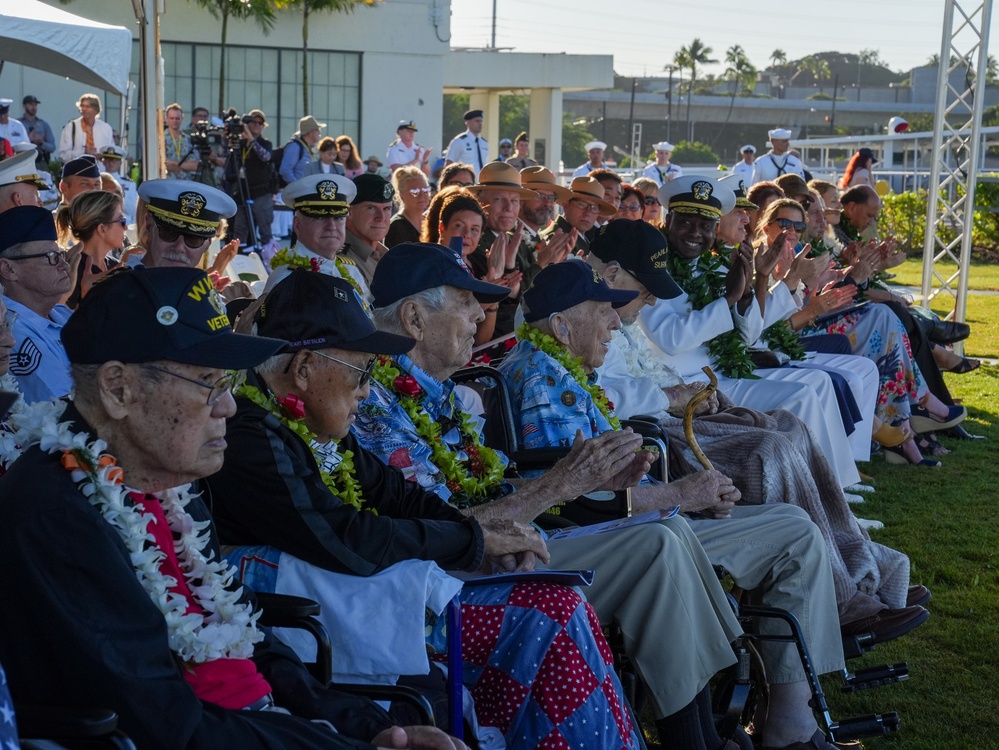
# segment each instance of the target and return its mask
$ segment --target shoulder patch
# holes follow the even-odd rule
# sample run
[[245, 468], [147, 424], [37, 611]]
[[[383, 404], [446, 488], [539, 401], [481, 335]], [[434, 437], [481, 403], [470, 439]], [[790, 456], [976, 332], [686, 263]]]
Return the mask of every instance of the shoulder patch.
[[9, 364], [10, 372], [16, 376], [26, 376], [30, 375], [36, 371], [40, 365], [42, 358], [42, 353], [31, 339], [26, 337], [17, 351], [12, 351], [9, 358]]

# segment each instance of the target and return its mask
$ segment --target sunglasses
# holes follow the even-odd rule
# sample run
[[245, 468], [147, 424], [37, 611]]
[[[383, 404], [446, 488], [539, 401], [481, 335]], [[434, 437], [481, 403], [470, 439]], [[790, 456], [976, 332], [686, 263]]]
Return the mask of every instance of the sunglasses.
[[369, 381], [375, 365], [377, 358], [372, 356], [365, 367], [361, 368], [347, 362], [322, 353], [317, 350], [312, 350], [312, 353], [322, 358], [333, 361], [359, 373], [358, 382], [356, 387], [359, 389], [364, 387]]
[[776, 218], [769, 223], [776, 224], [783, 230], [793, 229], [797, 232], [803, 232], [807, 227], [807, 223], [800, 221], [795, 221], [785, 218]]
[[425, 194], [429, 194], [431, 191], [431, 187], [425, 186], [426, 187], [412, 188], [408, 189], [409, 194], [414, 197], [418, 196], [422, 193]]
[[116, 219], [112, 219], [110, 222], [106, 222], [107, 225], [120, 224], [123, 228], [127, 228], [128, 224], [127, 217], [123, 216]]
[[647, 206], [661, 205], [659, 199], [654, 196], [648, 196], [644, 198], [644, 204]]
[[159, 238], [162, 242], [170, 244], [174, 243], [179, 237], [183, 236], [184, 244], [191, 249], [198, 249], [204, 246], [211, 238], [205, 237], [201, 237], [182, 233], [174, 229], [156, 225]]

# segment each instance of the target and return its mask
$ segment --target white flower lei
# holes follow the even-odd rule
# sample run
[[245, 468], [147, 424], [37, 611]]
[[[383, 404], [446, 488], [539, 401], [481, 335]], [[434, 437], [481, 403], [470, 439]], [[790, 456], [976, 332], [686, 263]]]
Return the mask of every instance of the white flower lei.
[[[20, 455], [22, 451], [14, 439], [12, 431], [6, 427], [13, 416], [23, 412], [30, 407], [24, 403], [23, 397], [19, 397], [11, 408], [11, 415], [0, 431], [0, 467], [7, 469]], [[8, 372], [0, 377], [0, 391], [21, 394], [15, 377]]]
[[648, 377], [660, 388], [676, 386], [683, 383], [683, 379], [676, 370], [665, 363], [662, 358], [654, 353], [644, 333], [637, 324], [629, 324], [613, 333], [613, 341], [623, 354], [629, 374], [635, 378]]
[[97, 467], [108, 445], [100, 439], [89, 442], [87, 433], [73, 433], [68, 422], [58, 422], [66, 406], [64, 401], [39, 402], [11, 418], [14, 441], [24, 449], [36, 443], [49, 454], [72, 452], [81, 468], [71, 470], [71, 477], [86, 498], [118, 533], [128, 549], [137, 579], [160, 610], [167, 622], [170, 648], [185, 662], [201, 663], [222, 658], [250, 658], [254, 645], [265, 637], [256, 626], [259, 613], [254, 614], [252, 604], [239, 602], [243, 587], [229, 590], [237, 569], [223, 561], [214, 561], [214, 551], [206, 557], [203, 552], [208, 544], [210, 521], [196, 522], [185, 509], [193, 496], [189, 491], [190, 485], [168, 490], [158, 495], [171, 531], [178, 537], [173, 546], [193, 598], [205, 613], [187, 613], [188, 599], [169, 590], [177, 583], [176, 578], [161, 573], [160, 564], [166, 557], [147, 528], [153, 517], [132, 501], [126, 489], [109, 475], [120, 470], [113, 463], [96, 469], [83, 467]]

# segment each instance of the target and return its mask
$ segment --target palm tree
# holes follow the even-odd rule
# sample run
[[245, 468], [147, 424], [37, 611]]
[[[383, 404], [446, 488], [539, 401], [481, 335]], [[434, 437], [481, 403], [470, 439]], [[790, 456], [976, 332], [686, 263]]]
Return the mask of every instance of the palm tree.
[[226, 55], [228, 24], [230, 18], [241, 20], [253, 20], [261, 29], [265, 35], [269, 33], [275, 23], [274, 6], [269, 0], [194, 0], [197, 4], [211, 13], [213, 17], [221, 19], [221, 39], [220, 43], [221, 51], [219, 73], [219, 87], [218, 112], [223, 112], [225, 108]]
[[303, 54], [302, 71], [303, 113], [309, 114], [308, 85], [308, 52], [309, 16], [314, 13], [335, 12], [352, 12], [357, 5], [373, 6], [383, 0], [276, 0], [280, 7], [301, 7], [303, 19], [302, 30], [302, 50]]
[[694, 93], [697, 76], [697, 67], [715, 63], [718, 61], [709, 57], [714, 50], [706, 45], [698, 38], [694, 38], [689, 45], [680, 49], [674, 59], [675, 64], [689, 69], [691, 75], [687, 107], [688, 141], [691, 137], [690, 128], [691, 119], [690, 114], [692, 99]]
[[725, 60], [729, 65], [723, 74], [732, 84], [730, 106], [724, 124], [717, 132], [715, 137], [712, 141], [712, 147], [729, 122], [734, 108], [734, 101], [738, 93], [740, 86], [745, 86], [747, 90], [751, 92], [755, 86], [758, 71], [749, 61], [742, 47], [738, 45], [734, 45], [727, 50]]
[[776, 67], [786, 65], [788, 58], [786, 52], [778, 48], [773, 51], [770, 57], [771, 67], [776, 73]]

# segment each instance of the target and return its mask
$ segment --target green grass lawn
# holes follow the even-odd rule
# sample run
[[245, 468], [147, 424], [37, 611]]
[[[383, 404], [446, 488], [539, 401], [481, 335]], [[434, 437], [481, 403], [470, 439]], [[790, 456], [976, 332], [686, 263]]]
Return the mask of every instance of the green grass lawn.
[[[973, 262], [969, 274], [969, 289], [999, 291], [999, 265], [980, 262]], [[922, 258], [910, 258], [900, 266], [890, 271], [896, 275], [894, 282], [907, 286], [921, 287], [922, 281]], [[938, 263], [935, 267], [938, 273], [946, 279], [957, 271], [956, 263]]]

